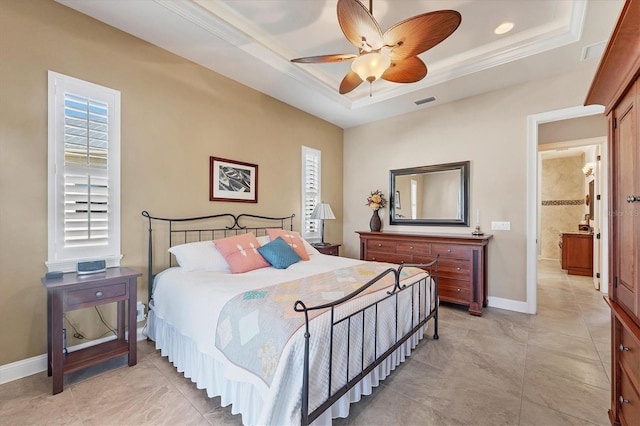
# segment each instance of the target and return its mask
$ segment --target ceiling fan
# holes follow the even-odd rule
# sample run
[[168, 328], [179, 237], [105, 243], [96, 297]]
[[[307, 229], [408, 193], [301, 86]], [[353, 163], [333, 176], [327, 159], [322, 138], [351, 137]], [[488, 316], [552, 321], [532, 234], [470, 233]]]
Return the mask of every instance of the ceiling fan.
[[418, 55], [440, 43], [452, 34], [461, 23], [461, 14], [453, 10], [443, 10], [426, 13], [409, 18], [393, 26], [383, 33], [373, 15], [373, 0], [369, 0], [369, 10], [358, 0], [337, 0], [337, 15], [340, 26], [347, 39], [358, 48], [358, 54], [334, 54], [291, 59], [296, 63], [328, 63], [354, 60], [350, 70], [340, 84], [339, 93], [345, 94], [353, 90], [366, 80], [372, 83], [379, 78], [396, 83], [411, 83], [419, 81], [427, 75], [427, 67]]

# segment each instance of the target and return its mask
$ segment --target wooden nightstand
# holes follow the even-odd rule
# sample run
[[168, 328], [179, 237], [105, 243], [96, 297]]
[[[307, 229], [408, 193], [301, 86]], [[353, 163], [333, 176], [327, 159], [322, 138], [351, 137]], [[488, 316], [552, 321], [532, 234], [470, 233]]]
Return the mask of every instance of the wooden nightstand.
[[317, 249], [320, 253], [328, 255], [339, 256], [339, 248], [342, 244], [334, 244], [330, 243], [327, 245], [317, 245], [313, 244], [313, 247]]
[[[63, 375], [128, 353], [128, 366], [137, 364], [136, 327], [137, 279], [141, 274], [130, 268], [108, 268], [105, 272], [88, 275], [79, 275], [75, 273], [67, 273], [57, 279], [41, 279], [47, 290], [48, 375], [53, 377], [53, 395], [63, 391]], [[117, 339], [65, 354], [63, 354], [63, 313], [69, 311], [113, 302], [117, 302]], [[125, 325], [128, 317], [128, 342], [125, 338]]]

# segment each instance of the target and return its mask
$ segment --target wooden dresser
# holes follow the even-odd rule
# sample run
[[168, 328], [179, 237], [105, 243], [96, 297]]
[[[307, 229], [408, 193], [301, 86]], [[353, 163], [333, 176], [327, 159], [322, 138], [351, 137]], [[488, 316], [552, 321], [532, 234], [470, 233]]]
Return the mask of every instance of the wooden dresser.
[[640, 186], [640, 0], [627, 0], [595, 76], [585, 103], [604, 105], [609, 127], [609, 198], [608, 203], [610, 240], [609, 245], [609, 294], [606, 299], [611, 309], [612, 334], [611, 405], [609, 415], [612, 425], [640, 425]]
[[365, 260], [386, 262], [399, 264], [406, 263], [427, 263], [432, 261], [439, 255], [438, 269], [439, 283], [439, 300], [469, 306], [469, 314], [481, 316], [483, 307], [487, 307], [487, 246], [492, 235], [477, 236], [460, 234], [437, 234], [405, 233], [385, 231], [381, 232], [364, 232], [357, 232], [360, 236], [360, 259]]

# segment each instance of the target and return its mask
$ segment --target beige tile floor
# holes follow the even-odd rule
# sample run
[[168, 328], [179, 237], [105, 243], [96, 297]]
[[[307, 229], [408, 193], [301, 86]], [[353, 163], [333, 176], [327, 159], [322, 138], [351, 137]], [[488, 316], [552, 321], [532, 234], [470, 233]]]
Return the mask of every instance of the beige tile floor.
[[[425, 339], [407, 361], [372, 394], [353, 406], [347, 419], [336, 420], [334, 424], [393, 425], [608, 425], [609, 373], [609, 316], [605, 303], [588, 278], [569, 276], [553, 261], [541, 261], [539, 265], [538, 314], [534, 316], [487, 307], [482, 317], [471, 317], [465, 312], [445, 305], [441, 310], [438, 341]], [[147, 342], [139, 342], [139, 360], [137, 366], [129, 367], [121, 360], [91, 370], [66, 376], [65, 392], [51, 396], [51, 379], [41, 373], [0, 386], [0, 425], [42, 424], [150, 425], [167, 424], [193, 424], [236, 425], [241, 423], [240, 417], [221, 407], [219, 398], [210, 399], [180, 374]]]

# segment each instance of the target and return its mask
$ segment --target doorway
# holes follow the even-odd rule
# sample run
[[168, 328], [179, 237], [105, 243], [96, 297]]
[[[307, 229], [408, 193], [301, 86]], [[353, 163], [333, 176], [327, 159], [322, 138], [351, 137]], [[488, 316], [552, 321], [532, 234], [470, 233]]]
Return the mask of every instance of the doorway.
[[[539, 221], [540, 213], [539, 208], [541, 203], [539, 191], [540, 175], [540, 161], [538, 153], [539, 129], [540, 124], [583, 117], [591, 115], [602, 114], [605, 109], [601, 106], [579, 106], [529, 116], [527, 120], [527, 238], [526, 246], [527, 279], [527, 290], [526, 313], [536, 314], [537, 310], [537, 279], [539, 232], [540, 226]], [[600, 189], [602, 210], [600, 228], [600, 249], [599, 258], [601, 262], [600, 271], [603, 283], [600, 287], [606, 291], [607, 287], [608, 266], [607, 262], [608, 254], [608, 219], [606, 214], [607, 184], [601, 181]], [[602, 157], [600, 175], [606, 179], [607, 172], [606, 167], [606, 144], [601, 144], [601, 153]]]
[[[539, 173], [538, 186], [538, 259], [556, 261], [571, 274], [588, 275], [588, 271], [581, 270], [576, 272], [562, 262], [562, 234], [574, 241], [591, 241], [589, 252], [567, 253], [571, 255], [579, 255], [582, 262], [588, 262], [590, 266], [593, 285], [596, 290], [606, 289], [606, 285], [602, 286], [602, 268], [604, 263], [601, 258], [603, 216], [606, 212], [605, 199], [602, 190], [606, 185], [606, 166], [602, 166], [606, 161], [607, 140], [605, 136], [587, 139], [540, 144], [538, 146], [538, 169]], [[601, 124], [606, 131], [606, 122], [603, 117]], [[581, 267], [588, 267], [585, 263]]]

